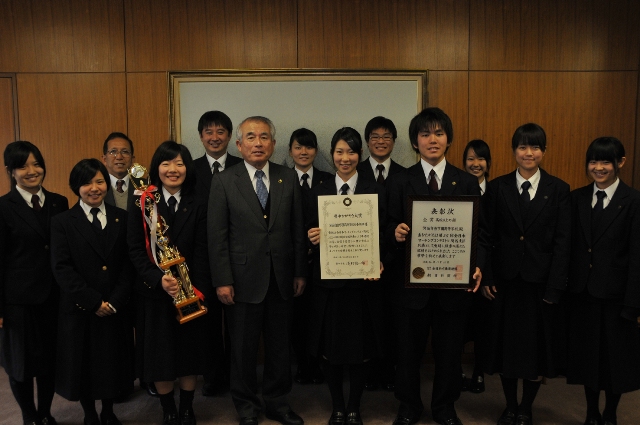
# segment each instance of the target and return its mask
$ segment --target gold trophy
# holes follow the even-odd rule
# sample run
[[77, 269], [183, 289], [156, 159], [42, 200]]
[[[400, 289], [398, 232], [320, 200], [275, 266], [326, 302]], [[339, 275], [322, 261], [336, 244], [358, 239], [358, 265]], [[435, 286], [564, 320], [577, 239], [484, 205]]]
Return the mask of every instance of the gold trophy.
[[[201, 316], [207, 313], [207, 308], [202, 303], [201, 297], [204, 298], [191, 283], [185, 258], [181, 255], [176, 247], [170, 245], [169, 238], [165, 234], [169, 227], [163, 217], [158, 214], [157, 203], [161, 199], [156, 187], [149, 184], [146, 168], [136, 163], [128, 171], [130, 179], [136, 190], [135, 195], [141, 196], [135, 203], [144, 213], [144, 225], [149, 257], [165, 274], [175, 278], [178, 283], [179, 290], [173, 301], [178, 312], [177, 320], [182, 324]], [[148, 225], [150, 231], [146, 231]]]

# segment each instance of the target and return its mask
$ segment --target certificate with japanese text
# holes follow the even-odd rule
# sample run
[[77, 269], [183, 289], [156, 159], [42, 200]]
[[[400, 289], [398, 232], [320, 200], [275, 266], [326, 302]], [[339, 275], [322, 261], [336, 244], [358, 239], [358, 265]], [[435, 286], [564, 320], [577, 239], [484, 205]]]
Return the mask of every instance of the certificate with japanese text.
[[476, 285], [472, 277], [475, 272], [479, 203], [480, 196], [434, 196], [408, 196], [408, 223], [411, 229], [406, 242], [407, 256], [407, 264], [405, 286], [415, 288], [420, 287], [446, 289], [472, 288]]
[[319, 229], [321, 229], [320, 244], [320, 263], [322, 279], [347, 279], [380, 278], [378, 195], [374, 194], [361, 194], [359, 195], [346, 195], [318, 196]]

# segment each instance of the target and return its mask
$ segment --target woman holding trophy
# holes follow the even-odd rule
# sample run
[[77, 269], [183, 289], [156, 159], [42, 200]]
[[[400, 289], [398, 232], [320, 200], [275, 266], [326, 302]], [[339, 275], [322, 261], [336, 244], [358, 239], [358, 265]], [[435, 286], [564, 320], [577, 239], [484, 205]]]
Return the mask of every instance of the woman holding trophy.
[[[197, 376], [206, 373], [212, 356], [211, 338], [203, 337], [214, 331], [208, 328], [209, 321], [198, 317], [207, 310], [202, 304], [201, 298], [215, 299], [211, 283], [207, 251], [206, 212], [206, 201], [198, 200], [195, 195], [195, 171], [192, 158], [187, 148], [173, 141], [166, 141], [157, 148], [151, 160], [148, 185], [141, 175], [132, 175], [132, 181], [140, 197], [130, 209], [128, 237], [131, 258], [138, 273], [138, 278], [134, 286], [140, 296], [137, 321], [137, 360], [138, 374], [143, 381], [155, 383], [163, 410], [163, 425], [190, 425], [196, 423], [192, 406]], [[177, 378], [180, 389], [180, 403], [177, 409], [174, 400], [174, 382]], [[133, 169], [145, 170], [136, 164]]]

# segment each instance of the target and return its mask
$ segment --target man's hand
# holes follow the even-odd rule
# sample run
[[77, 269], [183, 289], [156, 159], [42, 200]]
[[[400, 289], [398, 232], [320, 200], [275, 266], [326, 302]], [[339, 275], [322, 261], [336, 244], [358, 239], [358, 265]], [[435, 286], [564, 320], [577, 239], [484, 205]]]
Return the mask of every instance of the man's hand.
[[293, 285], [294, 293], [294, 297], [297, 297], [303, 294], [306, 284], [306, 278], [302, 277], [294, 277]]
[[467, 289], [468, 292], [476, 292], [480, 286], [482, 275], [480, 270], [477, 266], [476, 269], [476, 270], [473, 276], [474, 280], [475, 278], [476, 283], [475, 287], [472, 289]]
[[105, 317], [110, 315], [114, 313], [113, 312], [109, 307], [109, 303], [104, 301], [102, 301], [101, 305], [99, 308], [95, 313], [97, 316], [101, 317]]
[[318, 245], [320, 241], [320, 228], [312, 228], [308, 230], [308, 237], [312, 244], [314, 245]]
[[234, 289], [232, 285], [227, 285], [225, 286], [217, 287], [216, 292], [217, 296], [221, 303], [227, 305], [231, 305], [235, 304], [234, 301]]
[[495, 286], [488, 287], [490, 286], [485, 286], [482, 288], [483, 294], [483, 296], [488, 299], [491, 300], [495, 299], [495, 297], [494, 293], [498, 292]]
[[410, 229], [408, 225], [404, 223], [399, 223], [395, 230], [395, 238], [397, 242], [405, 242]]

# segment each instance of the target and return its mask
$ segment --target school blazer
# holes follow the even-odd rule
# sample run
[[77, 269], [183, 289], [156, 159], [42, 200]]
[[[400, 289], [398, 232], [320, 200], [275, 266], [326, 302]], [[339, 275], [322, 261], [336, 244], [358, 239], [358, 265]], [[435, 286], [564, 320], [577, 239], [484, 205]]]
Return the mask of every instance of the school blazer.
[[[358, 164], [357, 169], [359, 175], [359, 179], [364, 179], [375, 182], [377, 181], [377, 174], [375, 174], [372, 168], [370, 162], [368, 158]], [[392, 159], [391, 162], [387, 179], [385, 179], [385, 186], [388, 179], [389, 178], [394, 175], [402, 172], [407, 169], [394, 161]]]
[[0, 233], [2, 240], [0, 244], [0, 317], [3, 317], [5, 304], [14, 304], [32, 305], [44, 302], [53, 290], [58, 291], [51, 269], [50, 233], [49, 224], [52, 217], [68, 209], [68, 202], [66, 197], [43, 189], [45, 196], [45, 202], [42, 207], [46, 210], [48, 215], [47, 226], [43, 227], [31, 208], [27, 204], [15, 187], [11, 191], [0, 198]]
[[51, 240], [52, 250], [51, 261], [53, 272], [61, 289], [60, 311], [67, 313], [94, 313], [100, 306], [102, 301], [110, 302], [119, 313], [129, 303], [134, 273], [127, 249], [127, 211], [105, 203], [107, 225], [103, 230], [103, 238], [98, 238], [78, 201], [70, 210], [53, 218], [51, 225]]
[[285, 300], [293, 298], [293, 277], [307, 277], [307, 248], [305, 241], [304, 222], [302, 208], [302, 195], [296, 172], [286, 167], [270, 162], [269, 167], [270, 184], [269, 193], [270, 210], [266, 220], [245, 165], [241, 164], [215, 175], [212, 180], [208, 211], [209, 250], [211, 275], [215, 276], [214, 287], [234, 285], [234, 301], [256, 304], [263, 301], [268, 290], [272, 269], [281, 295]]
[[[181, 198], [177, 208], [174, 223], [169, 225], [165, 235], [169, 237], [170, 246], [175, 246], [184, 258], [189, 268], [189, 276], [194, 286], [208, 299], [215, 297], [211, 282], [207, 251], [206, 200], [197, 199], [194, 192], [188, 193], [181, 193]], [[134, 287], [139, 294], [148, 298], [162, 299], [170, 297], [162, 287], [161, 280], [164, 273], [149, 257], [146, 250], [145, 237], [140, 207], [136, 207], [129, 211], [128, 230], [128, 242], [130, 255], [138, 276]], [[168, 220], [168, 208], [161, 187], [158, 187], [161, 198], [157, 205], [159, 214]]]
[[[211, 185], [212, 175], [212, 171], [205, 153], [205, 155], [194, 160], [194, 164], [196, 172], [196, 192], [198, 197], [202, 197], [205, 201], [208, 199]], [[230, 167], [244, 161], [240, 158], [227, 154], [227, 158], [225, 164], [224, 172]]]
[[623, 314], [631, 318], [637, 317], [640, 311], [640, 269], [637, 265], [640, 255], [640, 193], [621, 181], [608, 206], [604, 209], [598, 226], [594, 234], [592, 230], [591, 220], [593, 184], [574, 190], [571, 195], [572, 239], [569, 272], [568, 290], [572, 293], [581, 293], [586, 287], [592, 296], [603, 299], [618, 299], [624, 306]]
[[[355, 189], [355, 194], [378, 194], [378, 200], [379, 232], [380, 254], [381, 262], [384, 258], [384, 236], [382, 232], [385, 228], [386, 214], [386, 199], [384, 188], [374, 182], [363, 180], [358, 175], [358, 180]], [[323, 244], [322, 239], [319, 245], [311, 245], [314, 257], [313, 266], [313, 284], [319, 286], [329, 288], [337, 288], [344, 287], [347, 283], [352, 287], [364, 287], [368, 283], [362, 279], [332, 279], [322, 280], [320, 266], [320, 246]], [[337, 190], [334, 177], [327, 180], [320, 185], [311, 189], [310, 203], [305, 209], [309, 214], [306, 221], [306, 229], [318, 227], [318, 199], [320, 196], [333, 195], [337, 195]]]
[[[471, 293], [461, 290], [439, 290], [416, 288], [404, 289], [405, 275], [405, 243], [398, 243], [395, 238], [395, 229], [399, 223], [406, 223], [406, 212], [407, 196], [412, 195], [430, 195], [429, 189], [422, 165], [418, 162], [404, 172], [392, 176], [386, 184], [388, 221], [385, 237], [389, 250], [395, 251], [393, 269], [386, 276], [393, 276], [394, 281], [391, 286], [392, 303], [411, 309], [419, 309], [424, 308], [432, 295], [437, 297], [443, 309], [447, 311], [456, 311], [468, 308], [472, 300]], [[443, 175], [441, 188], [439, 194], [451, 196], [466, 195], [473, 195], [480, 196], [480, 192], [477, 178], [461, 170], [447, 162]], [[486, 250], [480, 243], [477, 252], [477, 267], [484, 271]]]
[[487, 283], [500, 285], [520, 275], [524, 281], [547, 286], [545, 299], [552, 302], [558, 302], [566, 288], [570, 243], [570, 233], [571, 223], [569, 185], [561, 180], [540, 169], [541, 176], [535, 197], [530, 201], [526, 225], [522, 217], [515, 171], [492, 180], [488, 182], [487, 190], [482, 199], [484, 220], [488, 223], [487, 232], [492, 248], [491, 275], [496, 281]]

